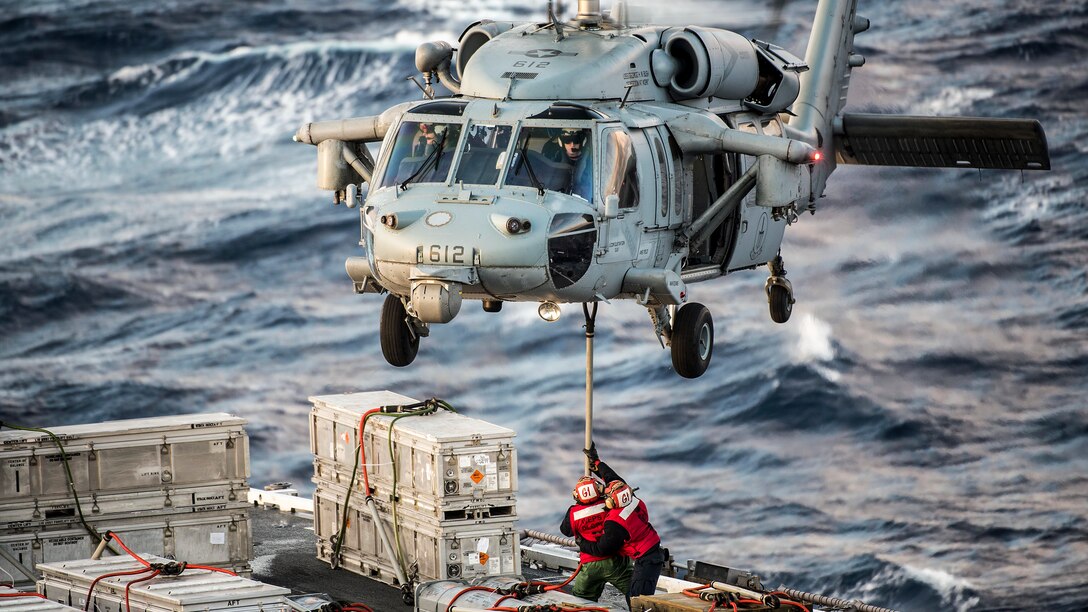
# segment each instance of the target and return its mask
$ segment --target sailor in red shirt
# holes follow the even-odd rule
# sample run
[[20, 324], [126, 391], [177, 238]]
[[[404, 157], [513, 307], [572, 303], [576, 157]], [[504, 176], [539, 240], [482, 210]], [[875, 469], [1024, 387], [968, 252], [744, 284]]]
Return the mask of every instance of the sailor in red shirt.
[[590, 458], [591, 470], [609, 482], [604, 491], [605, 501], [609, 509], [605, 519], [602, 534], [594, 542], [587, 539], [578, 540], [581, 553], [601, 557], [619, 554], [634, 560], [634, 568], [627, 597], [655, 594], [656, 585], [665, 561], [665, 556], [660, 544], [660, 537], [649, 522], [648, 511], [645, 503], [634, 496], [629, 486], [610, 468], [600, 460], [593, 446], [585, 451]]
[[[604, 524], [608, 509], [601, 495], [604, 483], [591, 476], [586, 476], [579, 479], [574, 488], [573, 495], [576, 503], [569, 508], [560, 527], [561, 532], [568, 537], [573, 536], [580, 540], [596, 541], [603, 532]], [[632, 571], [631, 563], [628, 558], [618, 555], [594, 555], [581, 551], [580, 556], [581, 569], [573, 582], [572, 592], [575, 596], [597, 601], [602, 594], [605, 584], [610, 582], [622, 592], [626, 593], [629, 588]]]

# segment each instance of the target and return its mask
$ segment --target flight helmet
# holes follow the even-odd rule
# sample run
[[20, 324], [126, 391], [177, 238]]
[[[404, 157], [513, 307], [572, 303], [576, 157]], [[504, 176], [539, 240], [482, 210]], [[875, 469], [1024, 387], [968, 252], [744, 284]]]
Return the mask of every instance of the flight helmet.
[[614, 480], [607, 485], [604, 490], [604, 494], [606, 498], [606, 505], [611, 508], [623, 508], [630, 504], [634, 498], [633, 493], [630, 488], [625, 482], [618, 480]]
[[591, 476], [583, 476], [577, 482], [573, 490], [573, 497], [575, 501], [584, 504], [590, 504], [600, 499], [602, 488], [602, 483], [597, 479]]

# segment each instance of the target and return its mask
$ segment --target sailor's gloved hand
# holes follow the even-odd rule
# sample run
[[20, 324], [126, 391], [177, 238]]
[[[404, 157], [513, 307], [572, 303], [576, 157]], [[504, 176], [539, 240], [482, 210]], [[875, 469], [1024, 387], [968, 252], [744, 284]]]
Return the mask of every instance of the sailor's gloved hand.
[[595, 442], [591, 442], [589, 449], [583, 449], [583, 453], [589, 458], [589, 467], [590, 471], [596, 473], [600, 463], [600, 459], [597, 450], [595, 446]]
[[580, 551], [583, 551], [586, 540], [580, 536], [576, 536], [575, 539], [577, 545]]

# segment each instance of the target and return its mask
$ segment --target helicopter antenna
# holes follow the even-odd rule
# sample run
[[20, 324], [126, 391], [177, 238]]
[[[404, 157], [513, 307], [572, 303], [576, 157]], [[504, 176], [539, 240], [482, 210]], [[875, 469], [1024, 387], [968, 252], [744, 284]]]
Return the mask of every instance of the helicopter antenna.
[[423, 93], [426, 99], [434, 100], [434, 90], [431, 85], [430, 74], [428, 73], [424, 76], [427, 81], [427, 86], [425, 87], [418, 81], [414, 75], [410, 75], [405, 79], [412, 81]]
[[565, 37], [562, 24], [559, 21], [554, 8], [554, 0], [548, 0], [547, 5], [547, 15], [549, 21], [556, 32], [556, 43], [561, 42]]

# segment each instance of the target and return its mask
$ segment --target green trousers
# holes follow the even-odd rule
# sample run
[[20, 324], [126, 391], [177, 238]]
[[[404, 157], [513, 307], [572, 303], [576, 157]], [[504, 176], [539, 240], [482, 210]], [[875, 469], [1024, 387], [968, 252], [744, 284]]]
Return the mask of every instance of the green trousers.
[[599, 599], [606, 583], [610, 583], [622, 593], [626, 594], [628, 592], [633, 570], [630, 559], [620, 556], [607, 559], [585, 563], [573, 583], [573, 595], [594, 601]]

